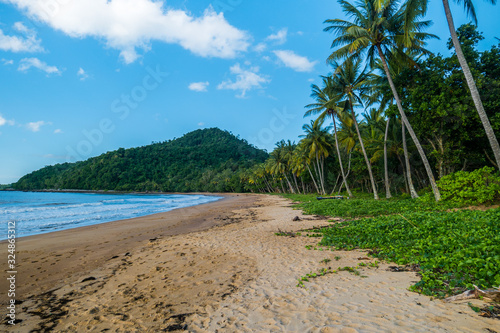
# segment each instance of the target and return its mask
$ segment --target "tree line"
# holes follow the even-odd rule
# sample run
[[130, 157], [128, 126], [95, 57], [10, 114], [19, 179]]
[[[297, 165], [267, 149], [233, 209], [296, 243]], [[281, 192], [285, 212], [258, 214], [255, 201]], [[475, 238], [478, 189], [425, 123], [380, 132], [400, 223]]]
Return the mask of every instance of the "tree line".
[[[354, 190], [371, 192], [375, 199], [379, 199], [379, 191], [384, 190], [387, 199], [395, 193], [405, 193], [416, 199], [419, 191], [431, 190], [437, 202], [441, 196], [436, 180], [456, 171], [474, 170], [488, 165], [500, 169], [500, 149], [496, 135], [500, 129], [500, 44], [484, 52], [477, 51], [477, 44], [483, 37], [474, 24], [467, 24], [455, 29], [447, 0], [443, 0], [451, 37], [446, 46], [455, 52], [450, 56], [436, 55], [425, 49], [427, 40], [438, 37], [425, 32], [432, 22], [423, 19], [427, 10], [428, 1], [363, 0], [352, 3], [342, 0], [340, 4], [348, 19], [327, 19], [325, 31], [333, 33], [332, 52], [327, 61], [331, 66], [331, 72], [321, 77], [322, 85], [312, 85], [311, 97], [314, 102], [306, 106], [305, 116], [314, 116], [313, 120], [303, 126], [304, 133], [298, 143], [280, 141], [265, 163], [255, 166], [249, 177], [252, 191], [301, 193], [312, 192], [323, 194], [344, 192], [351, 197]], [[476, 23], [474, 7], [470, 0], [462, 2], [466, 11]]]

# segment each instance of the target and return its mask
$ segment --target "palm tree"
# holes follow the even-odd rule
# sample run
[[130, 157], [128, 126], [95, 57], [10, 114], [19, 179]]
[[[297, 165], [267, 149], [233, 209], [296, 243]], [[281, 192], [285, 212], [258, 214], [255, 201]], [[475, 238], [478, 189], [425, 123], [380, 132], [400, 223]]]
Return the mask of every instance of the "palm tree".
[[[329, 56], [328, 60], [332, 61], [341, 58], [359, 58], [366, 54], [369, 64], [374, 65], [376, 53], [381, 61], [400, 114], [416, 146], [425, 167], [436, 201], [440, 201], [440, 194], [428, 160], [420, 143], [404, 112], [399, 95], [392, 79], [386, 59], [395, 53], [401, 56], [405, 56], [404, 49], [411, 50], [410, 54], [415, 51], [428, 52], [423, 47], [427, 38], [436, 36], [421, 32], [430, 25], [430, 21], [417, 21], [423, 15], [423, 11], [415, 11], [411, 21], [407, 20], [404, 14], [408, 5], [398, 6], [397, 0], [387, 0], [382, 2], [378, 0], [365, 0], [356, 6], [344, 0], [340, 0], [339, 2], [348, 16], [352, 17], [352, 22], [339, 19], [325, 20], [329, 25], [324, 31], [333, 31], [337, 36], [332, 43], [332, 48], [340, 47]], [[403, 31], [406, 26], [407, 32]]]
[[409, 162], [409, 156], [407, 147], [406, 134], [405, 124], [402, 122], [402, 140], [405, 158], [406, 168], [407, 178], [410, 194], [412, 198], [418, 198], [418, 195], [414, 187], [412, 178], [411, 173], [411, 166]]
[[[390, 117], [386, 121], [383, 116], [384, 110], [383, 106], [386, 104], [381, 96], [377, 96], [377, 99], [382, 99], [381, 107], [377, 109], [373, 108], [367, 113], [365, 111], [364, 117], [367, 123], [371, 128], [372, 132], [376, 131], [384, 135], [383, 143], [384, 165], [384, 180], [386, 192], [386, 198], [388, 199], [392, 197], [389, 180], [388, 171], [387, 151], [388, 131], [389, 133]], [[380, 142], [375, 141], [374, 144], [380, 146]], [[373, 156], [371, 161], [375, 160]], [[375, 76], [378, 78], [380, 76]]]
[[332, 77], [332, 90], [337, 93], [339, 98], [345, 103], [345, 109], [349, 109], [357, 132], [358, 138], [368, 171], [375, 200], [379, 199], [372, 171], [371, 165], [366, 152], [354, 109], [354, 105], [363, 103], [363, 100], [368, 100], [369, 96], [367, 95], [368, 89], [368, 82], [369, 74], [366, 69], [361, 70], [361, 58], [354, 60], [348, 57], [341, 66], [334, 61], [333, 64], [335, 71]]
[[[456, 32], [453, 19], [448, 0], [442, 0], [450, 32], [453, 45], [454, 46], [459, 63], [462, 69], [477, 111], [478, 113], [494, 154], [497, 166], [500, 171], [500, 146], [483, 106], [480, 95], [469, 67], [461, 48], [461, 46]], [[475, 12], [474, 6], [471, 0], [463, 0], [464, 10], [471, 16], [477, 26], [477, 18]], [[488, 0], [489, 3], [495, 4], [497, 0]], [[462, 0], [456, 0], [459, 5]]]
[[390, 118], [388, 118], [386, 122], [386, 127], [384, 137], [384, 177], [386, 192], [386, 198], [388, 199], [392, 197], [390, 189], [390, 186], [388, 172], [387, 149], [387, 143], [389, 128], [390, 122]]
[[338, 101], [331, 88], [331, 78], [327, 77], [322, 77], [323, 81], [323, 90], [316, 85], [312, 84], [312, 90], [311, 97], [315, 99], [317, 103], [310, 104], [305, 107], [310, 109], [305, 113], [304, 117], [320, 113], [318, 119], [324, 120], [327, 116], [331, 116], [333, 121], [335, 142], [343, 183], [350, 198], [353, 196], [348, 185], [342, 162], [339, 145], [337, 133], [336, 117], [339, 117], [344, 110], [336, 104]]
[[291, 193], [295, 193], [295, 191], [287, 176], [288, 171], [289, 172], [287, 156], [285, 149], [286, 144], [283, 139], [282, 141], [276, 143], [275, 149], [271, 152], [270, 157], [268, 161], [268, 169], [271, 174], [278, 175], [282, 175], [285, 177], [286, 181]]
[[297, 180], [297, 176], [295, 172], [294, 171], [294, 165], [295, 167], [294, 160], [294, 155], [297, 145], [289, 140], [287, 140], [287, 141], [283, 147], [283, 151], [286, 159], [288, 163], [288, 167], [287, 169], [292, 175], [293, 181], [294, 179], [295, 187], [296, 191], [300, 193], [300, 191]]
[[329, 152], [332, 147], [331, 141], [331, 137], [328, 133], [331, 128], [329, 126], [322, 128], [323, 119], [318, 119], [315, 121], [312, 120], [310, 125], [306, 124], [302, 127], [306, 134], [299, 136], [305, 138], [302, 140], [309, 154], [310, 161], [311, 160], [315, 159], [316, 164], [312, 163], [318, 176], [322, 194], [326, 194], [325, 188], [324, 171], [324, 160], [329, 156]]
[[314, 176], [309, 166], [311, 162], [308, 154], [306, 145], [303, 140], [302, 140], [297, 147], [295, 154], [296, 163], [301, 165], [307, 169], [310, 175], [317, 193], [321, 193], [318, 186]]

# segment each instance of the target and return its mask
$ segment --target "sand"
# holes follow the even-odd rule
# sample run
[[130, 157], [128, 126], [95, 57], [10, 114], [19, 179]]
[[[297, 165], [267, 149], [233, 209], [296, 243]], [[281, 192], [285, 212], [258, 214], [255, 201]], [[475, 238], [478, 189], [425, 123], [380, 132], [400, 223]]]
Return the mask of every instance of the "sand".
[[[451, 304], [408, 291], [409, 286], [419, 279], [414, 272], [388, 272], [389, 263], [382, 263], [377, 267], [359, 267], [360, 276], [344, 271], [311, 279], [301, 287], [296, 287], [300, 277], [322, 268], [355, 267], [361, 262], [368, 264], [376, 261], [360, 251], [307, 250], [306, 245], [316, 245], [319, 238], [275, 236], [278, 230], [295, 232], [307, 228], [330, 224], [323, 217], [305, 216], [290, 207], [290, 201], [275, 196], [255, 195], [229, 195], [222, 201], [126, 221], [120, 221], [24, 238], [18, 244], [20, 262], [18, 287], [19, 293], [18, 318], [22, 320], [14, 328], [1, 324], [0, 329], [12, 332], [46, 331], [69, 332], [158, 332], [162, 331], [187, 332], [500, 332], [500, 321], [477, 316], [466, 303]], [[0, 281], [0, 291], [6, 290], [5, 281]], [[296, 215], [301, 221], [292, 221]], [[6, 294], [0, 294], [3, 303]]]

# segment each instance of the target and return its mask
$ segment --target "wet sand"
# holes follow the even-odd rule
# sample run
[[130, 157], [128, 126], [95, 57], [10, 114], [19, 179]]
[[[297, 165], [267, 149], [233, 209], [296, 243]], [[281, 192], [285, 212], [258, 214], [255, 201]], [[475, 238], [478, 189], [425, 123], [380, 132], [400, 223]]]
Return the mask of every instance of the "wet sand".
[[[221, 201], [144, 217], [23, 238], [18, 243], [18, 316], [21, 321], [14, 328], [0, 325], [0, 329], [12, 332], [46, 331], [69, 332], [156, 332], [161, 331], [198, 332], [498, 332], [499, 321], [480, 317], [464, 303], [450, 304], [408, 291], [408, 287], [419, 278], [413, 272], [387, 272], [388, 263], [381, 263], [378, 268], [366, 266], [359, 267], [360, 276], [344, 271], [315, 278], [305, 282], [303, 288], [296, 286], [300, 277], [323, 268], [352, 267], [376, 262], [361, 251], [329, 251], [307, 250], [306, 245], [317, 245], [318, 238], [275, 236], [277, 230], [294, 232], [331, 223], [320, 217], [305, 216], [290, 207], [290, 201], [275, 196], [253, 195], [228, 195]], [[0, 296], [4, 306], [6, 281], [0, 281]], [[300, 221], [292, 221], [296, 215]]]

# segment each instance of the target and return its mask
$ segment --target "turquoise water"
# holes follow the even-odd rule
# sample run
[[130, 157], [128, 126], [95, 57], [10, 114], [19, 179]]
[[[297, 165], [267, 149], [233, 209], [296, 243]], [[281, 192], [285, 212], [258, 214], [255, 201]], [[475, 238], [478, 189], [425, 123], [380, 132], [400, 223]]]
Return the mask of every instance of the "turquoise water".
[[173, 209], [192, 206], [219, 200], [221, 197], [198, 195], [117, 194], [74, 193], [14, 192], [0, 191], [0, 240], [7, 239], [7, 225], [9, 221], [16, 221], [16, 237], [20, 237], [45, 233], [118, 220], [131, 218], [169, 211]]

